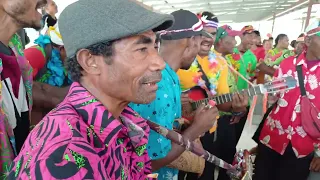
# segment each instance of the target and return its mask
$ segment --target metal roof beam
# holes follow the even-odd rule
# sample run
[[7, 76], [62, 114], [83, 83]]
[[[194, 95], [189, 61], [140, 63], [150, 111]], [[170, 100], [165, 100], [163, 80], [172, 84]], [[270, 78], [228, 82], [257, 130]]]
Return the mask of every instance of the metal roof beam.
[[296, 3], [291, 6], [287, 8], [282, 11], [276, 12], [272, 12], [272, 14], [262, 19], [263, 20], [272, 20], [273, 18], [273, 13], [276, 13], [276, 18], [279, 17], [280, 17], [291, 12], [296, 10], [296, 9], [301, 7], [307, 5], [309, 0], [300, 0], [296, 2]]

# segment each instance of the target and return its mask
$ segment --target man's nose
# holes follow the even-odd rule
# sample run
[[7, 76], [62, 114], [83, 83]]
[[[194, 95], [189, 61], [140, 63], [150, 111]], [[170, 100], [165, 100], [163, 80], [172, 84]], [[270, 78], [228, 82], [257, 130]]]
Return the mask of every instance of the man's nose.
[[153, 56], [152, 57], [150, 68], [151, 71], [157, 71], [161, 70], [160, 71], [164, 69], [166, 64], [165, 63], [165, 62], [162, 57], [157, 53], [159, 52], [155, 52]]

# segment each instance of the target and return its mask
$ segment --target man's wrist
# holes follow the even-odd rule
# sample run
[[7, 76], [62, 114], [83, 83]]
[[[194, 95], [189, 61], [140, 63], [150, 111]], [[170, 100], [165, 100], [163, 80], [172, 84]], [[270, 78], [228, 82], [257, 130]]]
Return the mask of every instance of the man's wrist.
[[196, 131], [198, 131], [198, 128], [193, 125], [189, 126], [182, 134], [183, 136], [191, 141], [193, 141], [198, 138], [201, 134], [200, 134]]
[[241, 107], [233, 108], [233, 106], [231, 110], [232, 114], [234, 112], [238, 113], [236, 112], [243, 112], [243, 113], [247, 111], [247, 108], [245, 107]]
[[244, 114], [244, 112], [240, 111], [242, 112], [232, 112], [232, 116], [243, 116]]

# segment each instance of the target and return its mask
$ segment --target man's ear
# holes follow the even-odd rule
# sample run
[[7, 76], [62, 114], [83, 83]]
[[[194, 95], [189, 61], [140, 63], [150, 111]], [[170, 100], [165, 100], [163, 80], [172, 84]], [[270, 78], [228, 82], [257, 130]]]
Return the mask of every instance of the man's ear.
[[310, 36], [306, 36], [305, 39], [305, 43], [307, 47], [309, 47], [311, 43], [311, 37]]
[[194, 36], [193, 36], [189, 38], [188, 37], [187, 46], [191, 48], [195, 46], [196, 44], [195, 45], [196, 41], [196, 37]]
[[98, 65], [100, 61], [103, 61], [103, 57], [101, 56], [97, 56], [93, 55], [86, 49], [82, 49], [78, 51], [77, 54], [76, 53], [78, 63], [79, 63], [83, 70], [86, 74], [90, 74], [97, 75], [101, 73], [101, 69], [99, 68], [100, 66]]

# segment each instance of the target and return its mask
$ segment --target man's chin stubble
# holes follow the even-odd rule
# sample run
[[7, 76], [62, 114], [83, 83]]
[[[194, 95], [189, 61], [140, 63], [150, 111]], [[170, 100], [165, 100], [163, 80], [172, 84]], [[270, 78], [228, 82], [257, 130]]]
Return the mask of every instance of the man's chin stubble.
[[38, 26], [36, 23], [32, 22], [30, 23], [22, 21], [18, 19], [14, 18], [16, 24], [21, 28], [31, 28], [36, 30], [37, 31], [41, 30], [42, 28], [41, 29], [41, 24], [40, 22]]

